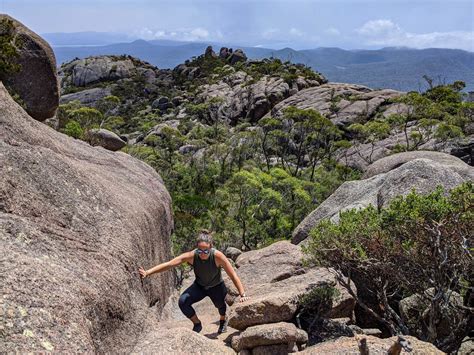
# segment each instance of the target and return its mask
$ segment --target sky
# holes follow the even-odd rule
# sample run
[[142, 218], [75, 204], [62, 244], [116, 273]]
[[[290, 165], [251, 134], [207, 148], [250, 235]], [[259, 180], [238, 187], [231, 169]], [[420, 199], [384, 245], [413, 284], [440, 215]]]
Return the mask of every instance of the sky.
[[168, 39], [188, 41], [228, 43], [271, 48], [284, 48], [305, 49], [321, 47], [339, 47], [347, 49], [375, 48], [404, 46], [418, 48], [454, 48], [474, 51], [474, 0], [468, 0], [259, 0], [75, 0], [0, 0], [0, 12], [9, 14], [22, 22], [37, 33], [70, 32], [91, 31], [121, 33], [132, 40], [137, 38], [148, 39]]

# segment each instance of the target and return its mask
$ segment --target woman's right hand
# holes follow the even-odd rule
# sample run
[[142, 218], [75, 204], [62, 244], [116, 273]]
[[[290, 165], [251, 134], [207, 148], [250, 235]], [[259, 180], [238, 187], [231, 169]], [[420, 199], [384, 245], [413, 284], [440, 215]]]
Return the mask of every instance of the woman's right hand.
[[141, 267], [139, 267], [139, 272], [141, 276], [142, 279], [148, 276], [147, 271], [145, 270]]

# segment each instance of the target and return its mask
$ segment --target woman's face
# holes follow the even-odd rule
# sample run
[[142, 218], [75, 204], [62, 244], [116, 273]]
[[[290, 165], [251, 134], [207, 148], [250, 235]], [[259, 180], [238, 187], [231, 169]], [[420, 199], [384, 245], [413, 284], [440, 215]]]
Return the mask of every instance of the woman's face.
[[199, 242], [197, 246], [198, 252], [199, 257], [203, 260], [205, 260], [209, 258], [211, 247], [212, 247], [210, 243], [204, 242]]

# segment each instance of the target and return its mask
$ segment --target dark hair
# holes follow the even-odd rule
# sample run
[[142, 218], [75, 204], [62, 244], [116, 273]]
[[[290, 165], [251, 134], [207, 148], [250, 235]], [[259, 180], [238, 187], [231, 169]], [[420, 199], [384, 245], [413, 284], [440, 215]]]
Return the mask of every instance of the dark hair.
[[201, 229], [198, 234], [197, 238], [196, 239], [196, 244], [200, 243], [201, 242], [209, 243], [212, 247], [213, 243], [213, 239], [212, 234], [209, 230], [205, 229]]

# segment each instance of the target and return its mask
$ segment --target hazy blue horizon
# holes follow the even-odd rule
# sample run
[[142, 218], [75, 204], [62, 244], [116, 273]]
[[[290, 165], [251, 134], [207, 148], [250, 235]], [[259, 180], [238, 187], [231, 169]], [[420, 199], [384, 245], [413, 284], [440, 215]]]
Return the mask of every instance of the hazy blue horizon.
[[[273, 46], [271, 43], [268, 47], [258, 46], [253, 46], [244, 42], [207, 41], [205, 40], [193, 41], [166, 39], [159, 39], [164, 42], [169, 41], [173, 46], [177, 45], [192, 44], [203, 44], [229, 46], [236, 46], [260, 48], [279, 50], [289, 48], [295, 50], [313, 50], [323, 48], [336, 48], [351, 51], [374, 50], [380, 50], [388, 48], [419, 49], [446, 49], [461, 50], [474, 53], [474, 49], [472, 50], [443, 47], [432, 47], [420, 48], [405, 46], [374, 46], [362, 48], [355, 47], [353, 48], [346, 48], [338, 46], [326, 46], [294, 48], [290, 46]], [[129, 37], [125, 34], [120, 33], [108, 32], [85, 31], [83, 32], [63, 32], [41, 33], [39, 34], [47, 39], [53, 36], [89, 34], [122, 36], [116, 41], [102, 41], [99, 43], [93, 44], [87, 41], [83, 43], [71, 44], [66, 44], [49, 41], [50, 44], [54, 47], [97, 47], [122, 43], [132, 43], [139, 40], [143, 40], [148, 42], [152, 40], [136, 37]], [[214, 50], [220, 49], [216, 47]]]
[[437, 0], [331, 0], [279, 0], [275, 1], [261, 0], [193, 0], [158, 1], [144, 0], [70, 0], [0, 0], [0, 10], [16, 18], [39, 34], [87, 32], [101, 32], [126, 35], [129, 41], [140, 38], [145, 40], [162, 39], [195, 42], [233, 43], [248, 46], [278, 49], [288, 47], [298, 50], [322, 47], [337, 47], [347, 49], [377, 49], [385, 47], [438, 48], [462, 49], [474, 52], [474, 3], [470, 0], [441, 1]]

